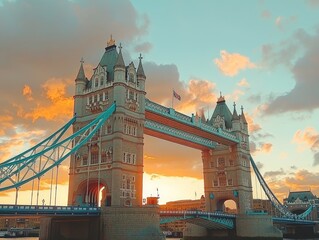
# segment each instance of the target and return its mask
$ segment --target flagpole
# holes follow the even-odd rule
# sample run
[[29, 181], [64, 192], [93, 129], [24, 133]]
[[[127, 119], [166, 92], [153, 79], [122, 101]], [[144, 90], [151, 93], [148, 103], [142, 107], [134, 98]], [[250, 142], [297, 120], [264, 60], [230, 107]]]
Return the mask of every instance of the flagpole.
[[172, 108], [173, 110], [174, 102], [174, 89], [172, 89]]

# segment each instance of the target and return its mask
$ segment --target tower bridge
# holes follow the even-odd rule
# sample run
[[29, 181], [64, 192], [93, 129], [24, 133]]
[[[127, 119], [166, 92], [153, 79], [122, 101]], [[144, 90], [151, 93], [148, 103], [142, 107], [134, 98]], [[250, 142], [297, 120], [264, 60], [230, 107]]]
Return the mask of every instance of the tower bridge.
[[[187, 116], [171, 108], [164, 107], [146, 98], [146, 77], [140, 55], [137, 70], [133, 62], [126, 65], [122, 53], [121, 44], [118, 52], [114, 40], [110, 39], [103, 55], [89, 80], [85, 74], [82, 60], [75, 82], [74, 109], [75, 117], [58, 131], [31, 149], [0, 164], [0, 190], [15, 188], [17, 199], [19, 187], [32, 182], [32, 189], [36, 179], [39, 187], [41, 178], [45, 173], [56, 169], [55, 177], [58, 178], [58, 166], [66, 159], [70, 157], [68, 206], [73, 206], [71, 214], [91, 206], [102, 206], [97, 211], [100, 220], [99, 227], [89, 225], [86, 234], [99, 230], [99, 239], [110, 240], [125, 239], [162, 239], [163, 237], [159, 228], [160, 212], [156, 206], [146, 206], [142, 204], [143, 156], [144, 133], [149, 135], [200, 150], [202, 154], [206, 208], [208, 215], [196, 213], [199, 219], [184, 214], [192, 223], [186, 233], [189, 239], [200, 237], [214, 236], [215, 232], [210, 230], [211, 226], [222, 222], [229, 223], [236, 232], [237, 237], [249, 237], [282, 238], [282, 233], [273, 226], [272, 218], [267, 215], [249, 215], [253, 199], [251, 177], [251, 165], [268, 197], [279, 211], [289, 220], [297, 216], [291, 213], [282, 205], [271, 191], [263, 179], [250, 155], [248, 125], [242, 107], [239, 115], [235, 107], [230, 111], [223, 96], [219, 97], [212, 118], [207, 120], [197, 115]], [[43, 221], [41, 239], [52, 239], [53, 231], [57, 230], [62, 237], [68, 231], [59, 224], [65, 224], [67, 220], [56, 217], [46, 217]], [[239, 213], [234, 223], [234, 217], [213, 215], [214, 212], [223, 210], [223, 205], [226, 200], [233, 200], [236, 204]], [[76, 217], [69, 221], [70, 232], [76, 231]], [[298, 218], [302, 220], [311, 212], [310, 208]], [[66, 136], [66, 131], [72, 127], [74, 133], [70, 136]], [[90, 220], [84, 219], [82, 225], [88, 224]], [[221, 234], [227, 238], [227, 231], [223, 230]], [[203, 227], [195, 227], [196, 222]], [[211, 220], [210, 225], [206, 223]]]

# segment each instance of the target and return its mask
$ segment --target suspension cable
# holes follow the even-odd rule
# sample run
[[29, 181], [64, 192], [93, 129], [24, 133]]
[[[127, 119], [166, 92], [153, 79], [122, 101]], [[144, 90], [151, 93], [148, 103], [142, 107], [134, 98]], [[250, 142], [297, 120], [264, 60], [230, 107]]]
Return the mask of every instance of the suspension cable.
[[54, 206], [56, 206], [57, 197], [58, 185], [58, 177], [59, 169], [59, 165], [57, 165], [56, 168], [56, 180], [55, 184], [56, 182], [55, 187], [55, 199]]

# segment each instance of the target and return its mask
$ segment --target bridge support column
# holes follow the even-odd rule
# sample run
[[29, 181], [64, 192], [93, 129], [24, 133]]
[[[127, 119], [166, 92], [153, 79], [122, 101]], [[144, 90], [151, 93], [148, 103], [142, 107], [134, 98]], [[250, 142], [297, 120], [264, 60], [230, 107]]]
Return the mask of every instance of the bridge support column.
[[183, 233], [183, 239], [185, 239], [185, 240], [197, 238], [204, 237], [208, 236], [208, 233], [206, 228], [189, 223], [186, 223], [186, 227]]
[[101, 240], [164, 240], [165, 238], [159, 226], [160, 226], [159, 208], [156, 206], [144, 206], [142, 207], [106, 207], [102, 209], [101, 222]]
[[283, 235], [281, 231], [275, 227], [273, 225], [272, 217], [268, 215], [237, 215], [236, 220], [236, 233], [237, 237], [241, 238], [262, 239], [283, 239]]
[[99, 217], [90, 217], [76, 216], [72, 217], [68, 216], [68, 217], [57, 216], [55, 217], [47, 217], [41, 218], [39, 239], [42, 240], [58, 240], [56, 239], [62, 240], [66, 239], [79, 240], [88, 240], [86, 239], [98, 240], [100, 235], [100, 221]]

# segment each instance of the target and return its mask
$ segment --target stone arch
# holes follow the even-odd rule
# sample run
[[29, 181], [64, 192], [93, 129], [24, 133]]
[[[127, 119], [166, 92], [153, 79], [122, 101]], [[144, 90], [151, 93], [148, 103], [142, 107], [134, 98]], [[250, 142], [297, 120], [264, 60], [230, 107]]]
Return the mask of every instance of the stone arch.
[[232, 213], [238, 213], [238, 203], [237, 199], [233, 198], [222, 198], [217, 201], [217, 211], [227, 212]]
[[94, 207], [110, 205], [110, 193], [109, 188], [106, 182], [102, 179], [100, 179], [100, 183], [97, 178], [92, 178], [88, 181], [84, 179], [79, 185], [76, 191], [75, 203], [72, 205], [81, 206], [85, 205], [88, 206], [94, 206]]

